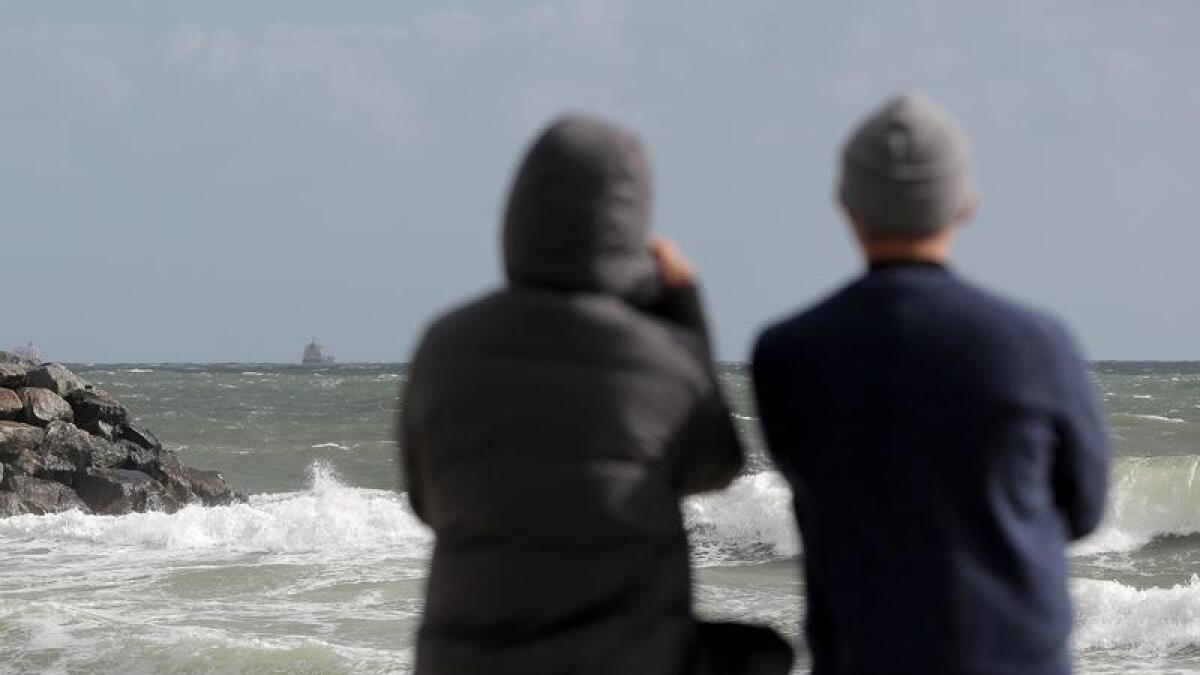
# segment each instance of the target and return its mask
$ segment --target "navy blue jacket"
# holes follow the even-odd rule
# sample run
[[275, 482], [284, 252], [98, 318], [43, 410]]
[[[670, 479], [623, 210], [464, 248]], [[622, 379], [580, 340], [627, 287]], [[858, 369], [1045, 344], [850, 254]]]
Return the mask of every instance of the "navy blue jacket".
[[1059, 675], [1070, 671], [1067, 640], [1072, 622], [1064, 544], [1093, 530], [1103, 512], [1110, 455], [1104, 420], [1084, 364], [1071, 338], [1058, 322], [969, 285], [945, 267], [925, 263], [883, 263], [820, 304], [765, 331], [754, 348], [753, 369], [760, 414], [771, 455], [792, 486], [804, 550], [807, 605], [806, 631], [817, 674]]

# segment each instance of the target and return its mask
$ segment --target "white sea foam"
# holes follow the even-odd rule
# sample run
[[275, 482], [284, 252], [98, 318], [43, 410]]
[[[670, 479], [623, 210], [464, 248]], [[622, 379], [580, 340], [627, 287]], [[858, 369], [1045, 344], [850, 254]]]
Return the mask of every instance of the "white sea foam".
[[328, 442], [311, 445], [310, 447], [314, 449], [327, 448], [332, 448], [342, 450], [350, 450], [351, 448], [347, 446], [332, 442]]
[[791, 492], [784, 478], [778, 472], [770, 471], [739, 477], [724, 491], [691, 497], [684, 502], [684, 514], [696, 560], [700, 564], [724, 564], [792, 556], [799, 552], [799, 541], [791, 506]]
[[[327, 466], [315, 465], [310, 489], [297, 492], [253, 496], [248, 504], [211, 508], [189, 507], [173, 514], [147, 513], [117, 517], [85, 515], [79, 512], [0, 519], [0, 536], [31, 540], [54, 540], [168, 550], [213, 549], [227, 551], [298, 552], [343, 551], [387, 547], [421, 556], [428, 550], [432, 535], [410, 511], [404, 496], [387, 491], [356, 488], [342, 484]], [[697, 563], [706, 565], [761, 561], [798, 555], [800, 547], [792, 512], [790, 490], [780, 473], [770, 471], [739, 477], [724, 491], [689, 497], [682, 507]], [[1160, 536], [1200, 533], [1200, 456], [1120, 459], [1114, 470], [1110, 506], [1098, 532], [1071, 548], [1074, 555], [1133, 550]]]
[[410, 551], [413, 556], [425, 555], [432, 535], [411, 513], [403, 497], [390, 492], [349, 487], [339, 482], [328, 467], [318, 466], [314, 469], [311, 488], [306, 491], [253, 496], [248, 504], [208, 508], [189, 506], [176, 513], [140, 513], [117, 517], [85, 515], [77, 511], [45, 516], [21, 516], [0, 520], [0, 537], [25, 538], [168, 550], [214, 549], [220, 551], [274, 552], [349, 551], [388, 548], [395, 552]]
[[1174, 418], [1166, 416], [1149, 414], [1131, 414], [1131, 416], [1137, 418], [1149, 421], [1159, 422], [1173, 424], [1182, 424], [1186, 423], [1186, 420], [1178, 418]]
[[1076, 621], [1073, 640], [1077, 649], [1096, 649], [1125, 651], [1141, 656], [1163, 656], [1200, 645], [1200, 578], [1193, 576], [1189, 583], [1168, 588], [1139, 589], [1113, 581], [1085, 579], [1073, 581], [1073, 593], [1076, 609]]

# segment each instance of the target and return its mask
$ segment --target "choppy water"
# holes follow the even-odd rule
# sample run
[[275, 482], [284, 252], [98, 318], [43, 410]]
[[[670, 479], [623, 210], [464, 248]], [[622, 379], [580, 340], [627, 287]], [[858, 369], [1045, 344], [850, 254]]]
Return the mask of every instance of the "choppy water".
[[[237, 489], [252, 495], [250, 503], [221, 508], [113, 517], [68, 514], [0, 520], [0, 673], [403, 673], [409, 670], [430, 536], [394, 490], [398, 477], [390, 432], [404, 367], [391, 365], [331, 367], [317, 370], [263, 365], [213, 366], [142, 365], [78, 369], [123, 400], [191, 464], [223, 469]], [[1200, 673], [1200, 459], [1200, 364], [1102, 363], [1096, 368], [1119, 447], [1110, 512], [1100, 532], [1072, 549], [1073, 594], [1077, 613], [1074, 647], [1080, 673]], [[744, 367], [729, 365], [722, 374], [754, 454], [748, 471], [723, 493], [689, 500], [685, 506], [697, 566], [698, 604], [703, 615], [766, 621], [796, 639], [803, 610], [795, 559], [800, 547], [789, 516], [787, 487], [762, 458]]]

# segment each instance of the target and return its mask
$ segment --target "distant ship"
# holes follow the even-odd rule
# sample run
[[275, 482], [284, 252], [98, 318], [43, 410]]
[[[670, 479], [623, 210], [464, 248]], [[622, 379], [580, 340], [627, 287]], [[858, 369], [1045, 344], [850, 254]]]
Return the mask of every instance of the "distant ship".
[[302, 360], [302, 365], [329, 365], [335, 362], [334, 357], [325, 354], [322, 346], [312, 339], [304, 350]]

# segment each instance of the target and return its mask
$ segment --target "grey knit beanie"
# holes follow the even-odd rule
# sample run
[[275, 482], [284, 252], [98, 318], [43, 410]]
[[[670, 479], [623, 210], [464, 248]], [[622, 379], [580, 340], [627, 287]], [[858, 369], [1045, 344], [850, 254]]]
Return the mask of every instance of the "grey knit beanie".
[[896, 96], [860, 124], [844, 147], [839, 195], [841, 201], [868, 229], [881, 232], [918, 233], [936, 231], [959, 217], [975, 198], [976, 192], [970, 175], [968, 141], [959, 126], [941, 107], [919, 92], [907, 91]]

